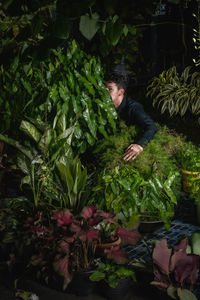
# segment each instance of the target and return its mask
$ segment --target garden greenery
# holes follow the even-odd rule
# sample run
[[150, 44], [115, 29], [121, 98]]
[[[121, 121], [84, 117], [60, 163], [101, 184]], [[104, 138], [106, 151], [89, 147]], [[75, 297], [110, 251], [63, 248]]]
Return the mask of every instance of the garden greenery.
[[147, 88], [147, 96], [153, 97], [153, 106], [157, 105], [161, 107], [161, 113], [168, 111], [171, 116], [179, 114], [183, 117], [188, 110], [194, 115], [200, 115], [200, 95], [199, 91], [200, 83], [200, 76], [199, 72], [191, 72], [191, 66], [186, 67], [181, 74], [178, 73], [176, 67], [174, 66], [166, 70], [165, 70], [158, 76], [153, 78], [150, 82]]
[[18, 58], [15, 59], [10, 69], [5, 71], [2, 66], [0, 76], [3, 81], [3, 88], [0, 100], [0, 105], [4, 127], [1, 128], [1, 132], [5, 132], [13, 136], [14, 132], [21, 122], [25, 117], [30, 117], [41, 120], [52, 127], [68, 128], [75, 126], [72, 141], [73, 148], [80, 153], [84, 152], [88, 144], [93, 145], [100, 134], [105, 137], [109, 134], [115, 131], [115, 120], [117, 116], [110, 98], [110, 96], [104, 86], [103, 77], [103, 71], [101, 65], [100, 60], [90, 56], [82, 51], [74, 40], [67, 44], [67, 49], [52, 50], [50, 58], [36, 66], [30, 61], [25, 65], [21, 65]]

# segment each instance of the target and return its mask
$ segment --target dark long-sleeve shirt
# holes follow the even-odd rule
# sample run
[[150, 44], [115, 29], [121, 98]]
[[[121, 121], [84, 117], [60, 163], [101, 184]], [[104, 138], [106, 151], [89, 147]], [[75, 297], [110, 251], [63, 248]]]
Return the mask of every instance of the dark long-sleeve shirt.
[[157, 128], [154, 122], [149, 115], [144, 112], [143, 106], [139, 103], [125, 96], [122, 101], [120, 105], [117, 109], [117, 113], [119, 114], [120, 118], [124, 120], [128, 126], [133, 125], [138, 125], [142, 130], [143, 128], [143, 133], [142, 135], [137, 142], [133, 142], [140, 145], [143, 147], [152, 139], [157, 131]]

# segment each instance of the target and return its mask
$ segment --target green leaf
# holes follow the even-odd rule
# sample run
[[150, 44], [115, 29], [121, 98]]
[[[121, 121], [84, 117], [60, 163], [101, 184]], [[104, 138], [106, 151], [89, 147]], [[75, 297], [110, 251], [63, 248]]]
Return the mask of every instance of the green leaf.
[[1, 134], [0, 135], [0, 140], [1, 140], [10, 145], [16, 148], [20, 151], [30, 159], [32, 160], [33, 158], [33, 156], [30, 150], [23, 146], [17, 141], [13, 139], [9, 138], [6, 137]]
[[14, 59], [13, 63], [11, 64], [10, 71], [13, 73], [15, 73], [17, 68], [18, 68], [19, 62], [19, 58], [17, 55]]
[[26, 81], [22, 78], [21, 77], [21, 81], [24, 87], [27, 91], [29, 94], [30, 95], [32, 95], [32, 88], [30, 82]]
[[137, 32], [136, 28], [130, 25], [128, 25], [127, 24], [128, 30], [132, 35], [136, 35]]
[[19, 155], [17, 158], [17, 164], [19, 168], [20, 168], [23, 173], [28, 174], [29, 174], [31, 166], [31, 161], [26, 157], [24, 155], [22, 156]]
[[128, 26], [126, 25], [124, 25], [123, 30], [124, 35], [127, 36], [127, 35], [129, 31]]
[[178, 295], [180, 299], [181, 300], [197, 300], [196, 296], [189, 290], [185, 289], [178, 288], [177, 291]]
[[167, 293], [171, 298], [176, 299], [178, 298], [176, 296], [177, 288], [172, 285], [168, 285], [170, 286], [167, 288]]
[[27, 121], [25, 121], [23, 120], [20, 125], [20, 130], [21, 130], [30, 137], [38, 143], [41, 137], [41, 134], [34, 125]]
[[90, 280], [93, 281], [99, 281], [105, 278], [105, 273], [104, 273], [100, 271], [96, 271], [93, 273], [92, 274], [90, 277]]
[[97, 13], [95, 13], [91, 15], [91, 18], [88, 14], [81, 16], [80, 20], [80, 24], [79, 27], [80, 31], [83, 35], [83, 36], [89, 40], [91, 40], [94, 36], [98, 30], [99, 26], [98, 24], [99, 16]]
[[74, 180], [70, 171], [68, 167], [70, 166], [68, 165], [69, 166], [62, 164], [64, 163], [59, 163], [58, 166], [57, 166], [62, 180], [64, 184], [68, 187], [68, 193], [69, 193], [73, 190]]
[[31, 183], [31, 177], [27, 175], [28, 176], [23, 177], [21, 180], [20, 187], [22, 187], [22, 185], [26, 184], [30, 185]]
[[200, 233], [198, 232], [194, 232], [191, 237], [192, 247], [192, 253], [198, 255], [200, 255]]

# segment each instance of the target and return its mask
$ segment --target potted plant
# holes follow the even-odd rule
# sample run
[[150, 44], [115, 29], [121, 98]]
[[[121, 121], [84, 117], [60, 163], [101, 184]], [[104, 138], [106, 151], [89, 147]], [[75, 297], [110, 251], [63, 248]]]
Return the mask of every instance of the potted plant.
[[[97, 225], [107, 218], [109, 222], [116, 217], [100, 210], [94, 205], [85, 207], [79, 214], [73, 214], [69, 209], [57, 210], [48, 210], [41, 207], [26, 209], [22, 210], [18, 202], [18, 206], [6, 209], [0, 217], [3, 224], [9, 224], [0, 228], [1, 247], [10, 245], [13, 252], [11, 264], [14, 268], [17, 262], [23, 262], [23, 272], [26, 268], [26, 274], [31, 276], [35, 280], [34, 274], [41, 283], [62, 290], [66, 290], [70, 292], [78, 294], [91, 293], [94, 287], [88, 279], [90, 274], [96, 268], [99, 257], [96, 252], [97, 246], [100, 242], [100, 230]], [[116, 225], [114, 235], [118, 235], [123, 243], [135, 243], [140, 239], [140, 235], [136, 232], [132, 231], [128, 231]], [[77, 282], [85, 282], [84, 287], [81, 285], [79, 290]], [[8, 259], [9, 260], [9, 247], [7, 247]], [[90, 284], [86, 290], [86, 282]], [[18, 219], [17, 208], [20, 214]]]
[[98, 282], [98, 290], [100, 294], [108, 299], [122, 299], [126, 294], [129, 290], [131, 286], [131, 282], [136, 280], [134, 271], [128, 263], [129, 261], [126, 254], [124, 250], [118, 246], [115, 246], [111, 249], [105, 251], [107, 255], [104, 260], [99, 263], [97, 268], [90, 277], [91, 281]]
[[192, 292], [195, 283], [198, 277], [199, 265], [199, 243], [200, 237], [199, 233], [194, 233], [191, 239], [191, 248], [188, 238], [185, 238], [178, 243], [175, 247], [168, 247], [167, 240], [163, 239], [157, 242], [153, 250], [152, 256], [154, 277], [154, 281], [150, 283], [167, 293], [171, 298], [184, 300], [185, 299], [197, 299], [195, 295]]
[[[115, 213], [121, 217], [124, 225], [128, 225], [130, 228], [139, 218], [139, 227], [142, 231], [141, 222], [147, 221], [154, 222], [164, 223], [166, 228], [169, 228], [172, 219], [174, 215], [174, 208], [177, 203], [177, 199], [173, 189], [174, 183], [177, 177], [181, 177], [179, 172], [173, 173], [170, 172], [165, 179], [152, 176], [145, 180], [138, 170], [129, 165], [125, 165], [123, 168], [116, 167], [108, 172], [102, 178], [101, 185], [98, 186], [98, 190], [97, 197], [101, 199], [107, 210]], [[150, 228], [151, 223], [148, 223], [148, 231]]]
[[187, 142], [185, 141], [182, 146], [177, 153], [176, 158], [179, 165], [182, 171], [183, 183], [183, 187], [184, 191], [190, 193], [194, 194], [199, 190], [200, 186], [200, 150], [198, 146], [197, 146], [191, 142]]
[[144, 220], [145, 214], [151, 217], [151, 221], [163, 221], [165, 225], [169, 227], [170, 221], [173, 217], [174, 213], [174, 208], [181, 189], [181, 173], [175, 158], [176, 153], [182, 144], [182, 137], [171, 131], [166, 127], [160, 127], [154, 139], [146, 146], [142, 152], [134, 161], [127, 163], [122, 160], [124, 150], [131, 140], [134, 141], [137, 132], [134, 127], [128, 128], [120, 122], [121, 130], [116, 136], [111, 136], [109, 140], [99, 142], [94, 150], [94, 154], [98, 159], [97, 165], [100, 167], [97, 180], [97, 185], [93, 186], [93, 193], [92, 197], [94, 202], [98, 199], [99, 206], [103, 209], [106, 209], [111, 212], [118, 214], [123, 221], [124, 226], [131, 227], [140, 222], [142, 217]]

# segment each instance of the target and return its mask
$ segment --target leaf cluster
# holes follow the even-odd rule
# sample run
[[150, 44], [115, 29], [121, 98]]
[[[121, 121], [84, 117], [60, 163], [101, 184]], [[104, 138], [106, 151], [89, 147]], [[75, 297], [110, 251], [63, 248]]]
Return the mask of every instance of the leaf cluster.
[[[75, 151], [83, 153], [86, 149], [88, 145], [93, 145], [100, 134], [106, 137], [116, 130], [115, 120], [117, 116], [110, 98], [109, 94], [105, 88], [103, 80], [103, 72], [100, 61], [94, 57], [89, 56], [81, 50], [74, 40], [68, 43], [68, 48], [55, 50], [51, 52], [50, 58], [39, 65], [34, 65], [31, 60], [25, 65], [19, 64], [19, 59], [15, 59], [10, 69], [5, 71], [2, 67], [0, 75], [3, 79], [3, 88], [0, 100], [0, 106], [4, 120], [1, 131], [6, 131], [13, 135], [18, 127], [21, 121], [26, 116], [39, 119], [49, 124], [53, 127], [58, 126], [62, 129], [75, 126], [74, 134], [72, 140], [73, 147]], [[15, 94], [13, 98], [13, 90]]]
[[200, 81], [200, 76], [199, 72], [191, 72], [191, 66], [186, 67], [181, 74], [178, 73], [176, 67], [174, 66], [166, 70], [164, 70], [158, 77], [154, 77], [150, 82], [147, 88], [147, 96], [153, 97], [153, 105], [156, 105], [161, 108], [161, 113], [168, 111], [171, 116], [179, 114], [182, 118], [188, 110], [194, 115], [200, 115], [200, 95], [199, 91]]
[[102, 262], [98, 264], [98, 267], [96, 271], [90, 276], [90, 280], [95, 281], [97, 281], [104, 280], [110, 287], [115, 288], [118, 284], [120, 279], [127, 279], [129, 278], [133, 280], [134, 281], [136, 281], [134, 271], [129, 267], [125, 265], [114, 264], [113, 262], [107, 263], [109, 262], [105, 263]]

